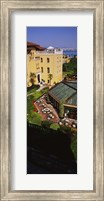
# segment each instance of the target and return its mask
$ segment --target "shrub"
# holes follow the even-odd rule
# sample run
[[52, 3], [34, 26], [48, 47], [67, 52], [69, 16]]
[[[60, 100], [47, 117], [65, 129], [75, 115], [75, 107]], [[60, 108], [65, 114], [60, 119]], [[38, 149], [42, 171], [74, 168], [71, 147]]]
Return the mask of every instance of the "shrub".
[[56, 123], [52, 123], [50, 126], [51, 129], [56, 130], [60, 128], [60, 126]]
[[72, 71], [73, 69], [74, 73], [77, 71], [77, 58], [71, 58], [70, 62], [66, 63], [63, 64], [63, 72], [65, 72]]
[[47, 103], [50, 104], [51, 102], [47, 93], [46, 99], [45, 97]]
[[50, 128], [50, 126], [52, 123], [52, 122], [45, 120], [47, 121], [42, 121], [41, 125], [45, 128]]
[[40, 85], [33, 85], [29, 87], [27, 87], [27, 92], [32, 91], [34, 88], [34, 91], [40, 88]]
[[37, 125], [41, 125], [42, 119], [42, 117], [37, 113], [33, 111], [31, 111], [28, 116], [28, 118], [29, 122]]
[[59, 130], [64, 133], [67, 134], [69, 134], [70, 136], [71, 130], [72, 129], [66, 126], [60, 126]]
[[30, 112], [34, 110], [34, 106], [32, 102], [34, 101], [34, 96], [32, 95], [30, 96], [28, 96], [27, 99], [27, 113], [29, 113], [27, 114], [32, 113]]
[[47, 93], [49, 89], [49, 87], [46, 87], [40, 91], [42, 91], [42, 95], [44, 93]]
[[72, 137], [71, 142], [71, 149], [73, 153], [76, 160], [77, 160], [77, 135], [76, 135]]
[[64, 107], [62, 102], [59, 106], [59, 115], [61, 119], [64, 115]]

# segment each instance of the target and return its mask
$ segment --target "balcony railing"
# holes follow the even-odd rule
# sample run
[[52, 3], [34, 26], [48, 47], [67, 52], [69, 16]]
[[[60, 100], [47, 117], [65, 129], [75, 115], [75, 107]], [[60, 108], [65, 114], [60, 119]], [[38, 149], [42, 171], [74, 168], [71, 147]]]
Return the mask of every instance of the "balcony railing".
[[48, 50], [40, 51], [36, 51], [36, 54], [63, 54], [63, 50], [61, 49], [51, 49], [53, 50]]

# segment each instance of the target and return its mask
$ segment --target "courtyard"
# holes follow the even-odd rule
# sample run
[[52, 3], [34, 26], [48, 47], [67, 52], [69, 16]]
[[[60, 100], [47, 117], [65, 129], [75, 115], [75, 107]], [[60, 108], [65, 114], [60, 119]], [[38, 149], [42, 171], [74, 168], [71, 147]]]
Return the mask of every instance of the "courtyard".
[[56, 107], [55, 109], [53, 102], [49, 100], [47, 100], [49, 89], [50, 88], [46, 87], [43, 89], [40, 88], [42, 87], [37, 88], [34, 84], [34, 88], [32, 88], [29, 92], [28, 90], [27, 97], [27, 118], [28, 122], [37, 124], [41, 126], [41, 123], [45, 121], [50, 122], [50, 126], [52, 122], [55, 126], [55, 129], [57, 129], [62, 126], [66, 126], [72, 128], [76, 130], [77, 128], [77, 120], [68, 117], [67, 112], [64, 112], [64, 114], [63, 118], [61, 118], [59, 117], [59, 113], [57, 109]]
[[42, 118], [43, 121], [50, 121], [54, 123], [58, 123], [61, 127], [62, 124], [62, 126], [66, 126], [76, 128], [77, 122], [75, 119], [72, 119], [68, 118], [67, 114], [65, 112], [64, 118], [60, 119], [56, 110], [53, 106], [52, 104], [48, 104], [46, 100], [47, 94], [45, 94], [38, 99], [39, 100], [34, 101], [35, 111], [39, 113]]
[[45, 100], [46, 95], [43, 95], [43, 96], [39, 98], [39, 99], [34, 102], [34, 106], [35, 106], [39, 114], [41, 115], [42, 119], [42, 120], [46, 120], [51, 121], [55, 123], [58, 123], [59, 122], [59, 118], [57, 113], [53, 106], [51, 104], [47, 104], [46, 99]]

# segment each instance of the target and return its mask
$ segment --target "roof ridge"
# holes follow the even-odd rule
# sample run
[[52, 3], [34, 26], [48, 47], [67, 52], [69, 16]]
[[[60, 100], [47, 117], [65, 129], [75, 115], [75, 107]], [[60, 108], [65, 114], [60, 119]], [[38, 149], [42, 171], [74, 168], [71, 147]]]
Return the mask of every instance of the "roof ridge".
[[[71, 83], [67, 84], [64, 80], [63, 82], [64, 84], [73, 89], [77, 91], [78, 90], [69, 84]], [[76, 84], [75, 82], [74, 84]]]

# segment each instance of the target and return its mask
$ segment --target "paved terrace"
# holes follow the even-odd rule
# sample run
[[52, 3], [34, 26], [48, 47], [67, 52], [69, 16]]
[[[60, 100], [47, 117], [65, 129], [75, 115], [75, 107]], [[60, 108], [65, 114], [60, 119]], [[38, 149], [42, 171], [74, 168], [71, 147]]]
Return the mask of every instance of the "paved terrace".
[[60, 119], [59, 118], [57, 114], [57, 113], [54, 108], [51, 104], [47, 104], [47, 103], [45, 99], [45, 95], [44, 95], [36, 101], [35, 100], [34, 105], [38, 111], [39, 115], [40, 114], [42, 118], [42, 120], [46, 120], [51, 121], [55, 123], [58, 123]]
[[45, 95], [44, 95], [36, 101], [35, 100], [34, 105], [39, 114], [41, 115], [42, 119], [42, 120], [46, 120], [50, 121], [54, 123], [59, 123], [61, 125], [66, 125], [66, 126], [75, 128], [75, 130], [76, 130], [75, 126], [72, 126], [72, 123], [76, 123], [77, 121], [75, 119], [71, 119], [65, 116], [63, 119], [60, 119], [55, 109], [51, 104], [47, 104], [45, 97]]

